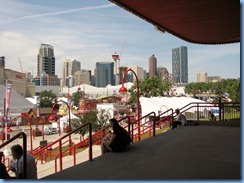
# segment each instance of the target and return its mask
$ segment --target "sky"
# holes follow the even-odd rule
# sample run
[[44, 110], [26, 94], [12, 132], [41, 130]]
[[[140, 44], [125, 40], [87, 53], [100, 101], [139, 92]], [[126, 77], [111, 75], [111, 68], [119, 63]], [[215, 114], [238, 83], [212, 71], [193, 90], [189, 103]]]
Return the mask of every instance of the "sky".
[[35, 78], [37, 71], [37, 56], [41, 43], [53, 45], [56, 62], [56, 74], [61, 77], [63, 62], [67, 59], [75, 59], [81, 62], [81, 68], [94, 71], [96, 62], [113, 62], [112, 56], [115, 52], [121, 55], [120, 65], [129, 67], [138, 65], [148, 71], [149, 58], [153, 53], [157, 59], [157, 65], [167, 68], [170, 73], [172, 73], [172, 49], [185, 45], [188, 49], [188, 66], [189, 82], [196, 82], [198, 72], [207, 72], [208, 76], [219, 76], [223, 78], [240, 78], [240, 43], [220, 45], [203, 45], [190, 43], [182, 40], [168, 33], [161, 33], [155, 30], [153, 25], [124, 10], [107, 0], [33, 0], [0, 0], [0, 56], [5, 56], [6, 64], [6, 68], [18, 71], [21, 71], [21, 64], [24, 72], [31, 72]]

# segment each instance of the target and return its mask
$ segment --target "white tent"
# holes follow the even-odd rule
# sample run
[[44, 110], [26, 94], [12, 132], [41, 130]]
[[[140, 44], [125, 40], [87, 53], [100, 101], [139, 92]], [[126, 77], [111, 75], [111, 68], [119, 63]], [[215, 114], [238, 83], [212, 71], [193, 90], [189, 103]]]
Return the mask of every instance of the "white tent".
[[[64, 116], [59, 119], [60, 121], [60, 127], [61, 131], [63, 131], [63, 127], [65, 123], [68, 124], [69, 120], [69, 114], [68, 114]], [[78, 121], [79, 118], [73, 114], [72, 113], [71, 111], [70, 113], [70, 119], [72, 120], [73, 119], [77, 119]]]
[[[142, 116], [144, 116], [148, 114], [153, 111], [154, 112], [158, 115], [160, 110], [160, 113], [162, 113], [172, 108], [174, 112], [178, 107], [179, 109], [191, 103], [195, 102], [200, 103], [204, 103], [204, 105], [208, 105], [212, 107], [213, 107], [213, 104], [209, 104], [206, 102], [202, 100], [197, 99], [188, 97], [154, 97], [150, 98], [140, 97], [141, 108]], [[194, 107], [193, 109], [189, 109], [188, 112], [194, 113], [195, 111]], [[190, 104], [189, 107], [191, 106]], [[200, 110], [202, 110], [201, 108]]]

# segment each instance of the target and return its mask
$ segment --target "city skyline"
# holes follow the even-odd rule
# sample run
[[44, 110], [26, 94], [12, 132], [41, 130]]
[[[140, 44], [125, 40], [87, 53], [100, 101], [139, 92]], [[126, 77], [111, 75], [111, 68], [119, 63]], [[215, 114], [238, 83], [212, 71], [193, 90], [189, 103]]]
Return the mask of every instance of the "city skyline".
[[18, 71], [22, 71], [18, 59], [19, 56], [24, 71], [33, 73], [34, 78], [37, 74], [37, 57], [39, 48], [41, 44], [51, 44], [54, 48], [54, 54], [56, 62], [56, 73], [60, 79], [62, 76], [62, 66], [66, 59], [77, 60], [81, 62], [81, 69], [89, 69], [94, 75], [94, 69], [97, 62], [113, 62], [112, 54], [122, 52], [121, 57], [120, 65], [132, 67], [137, 65], [149, 71], [148, 64], [148, 58], [154, 54], [157, 59], [157, 65], [167, 68], [170, 73], [172, 73], [172, 49], [185, 45], [188, 49], [188, 73], [189, 82], [193, 82], [197, 81], [197, 73], [202, 71], [207, 72], [209, 76], [219, 76], [223, 78], [236, 78], [240, 77], [240, 43], [221, 45], [203, 45], [188, 43], [168, 33], [160, 33], [149, 23], [137, 17], [106, 0], [80, 1], [50, 1], [12, 0], [8, 1], [0, 0], [1, 5], [0, 10], [0, 39], [2, 40], [0, 44], [0, 56], [5, 56], [6, 60], [6, 68]]

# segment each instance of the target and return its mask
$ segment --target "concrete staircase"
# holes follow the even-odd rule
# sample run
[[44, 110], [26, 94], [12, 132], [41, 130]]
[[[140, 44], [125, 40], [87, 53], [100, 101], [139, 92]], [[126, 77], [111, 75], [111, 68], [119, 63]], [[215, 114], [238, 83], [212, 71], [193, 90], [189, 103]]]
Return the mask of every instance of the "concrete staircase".
[[240, 126], [214, 125], [204, 125], [200, 124], [199, 126], [181, 126], [158, 135], [135, 143], [125, 152], [121, 153], [109, 153], [98, 157], [91, 161], [85, 162], [42, 178], [46, 180], [109, 180], [182, 180], [240, 180], [241, 176], [241, 133]]

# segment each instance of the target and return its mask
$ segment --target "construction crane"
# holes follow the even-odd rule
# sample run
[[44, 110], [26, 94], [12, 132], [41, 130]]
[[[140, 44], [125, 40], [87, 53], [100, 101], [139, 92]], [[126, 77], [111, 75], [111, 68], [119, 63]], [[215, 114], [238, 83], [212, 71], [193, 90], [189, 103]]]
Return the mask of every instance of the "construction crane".
[[22, 74], [23, 72], [24, 74], [23, 70], [20, 58], [18, 57], [19, 62]]

